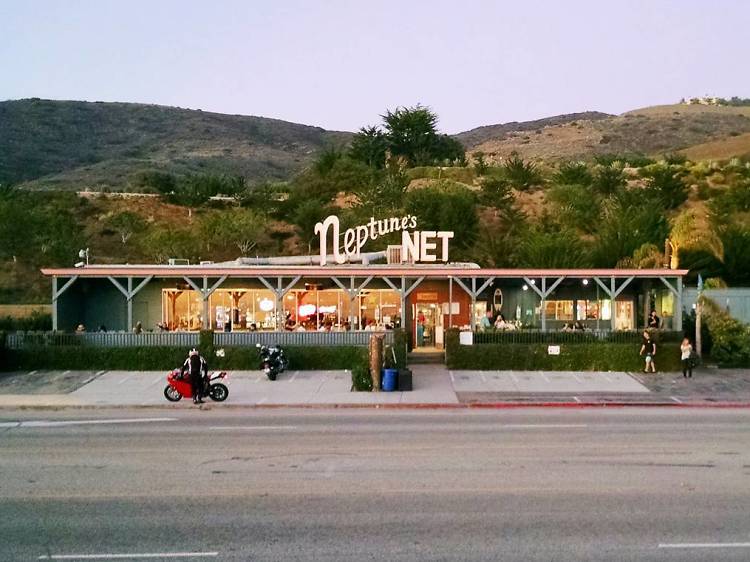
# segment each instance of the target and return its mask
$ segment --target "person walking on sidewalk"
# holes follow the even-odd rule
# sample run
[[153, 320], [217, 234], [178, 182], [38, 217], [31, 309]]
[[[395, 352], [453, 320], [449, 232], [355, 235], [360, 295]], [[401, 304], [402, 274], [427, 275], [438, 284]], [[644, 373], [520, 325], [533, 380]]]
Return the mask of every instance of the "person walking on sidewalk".
[[654, 357], [656, 353], [656, 345], [653, 341], [650, 334], [647, 330], [643, 332], [643, 342], [640, 351], [640, 355], [645, 355], [645, 364], [644, 373], [650, 372], [655, 373], [655, 368]]
[[681, 356], [682, 372], [684, 378], [692, 378], [692, 359], [693, 347], [690, 342], [690, 341], [687, 337], [682, 340], [680, 348]]

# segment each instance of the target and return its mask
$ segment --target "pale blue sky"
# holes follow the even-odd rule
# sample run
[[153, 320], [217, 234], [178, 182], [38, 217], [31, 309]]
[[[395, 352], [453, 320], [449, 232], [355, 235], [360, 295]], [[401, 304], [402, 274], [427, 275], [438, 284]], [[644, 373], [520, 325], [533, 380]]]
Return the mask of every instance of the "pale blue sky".
[[154, 103], [222, 112], [264, 116], [348, 131], [377, 122], [386, 108], [423, 103], [440, 114], [442, 130], [453, 133], [486, 124], [538, 118], [573, 111], [596, 110], [617, 113], [643, 106], [676, 102], [680, 97], [707, 94], [750, 97], [748, 25], [750, 21], [750, 3], [744, 0], [624, 1], [379, 1], [284, 1], [0, 0], [0, 100], [30, 97]]

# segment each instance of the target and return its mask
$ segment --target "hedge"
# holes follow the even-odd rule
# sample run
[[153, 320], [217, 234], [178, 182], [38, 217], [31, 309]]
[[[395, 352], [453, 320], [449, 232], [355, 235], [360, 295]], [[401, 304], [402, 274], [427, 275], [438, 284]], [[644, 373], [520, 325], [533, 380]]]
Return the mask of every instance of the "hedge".
[[[112, 348], [81, 346], [49, 346], [17, 350], [4, 350], [6, 358], [0, 367], [6, 370], [70, 369], [75, 370], [168, 370], [181, 366], [188, 354], [184, 347], [130, 347]], [[290, 346], [283, 349], [289, 360], [289, 369], [296, 370], [323, 369], [350, 369], [367, 360], [367, 349], [363, 347], [350, 347]], [[210, 369], [253, 370], [260, 368], [257, 349], [253, 347], [224, 347], [224, 357], [217, 357], [211, 347], [200, 350], [205, 354]]]
[[[611, 343], [573, 343], [560, 345], [560, 355], [548, 355], [548, 344], [477, 344], [469, 346], [459, 345], [458, 331], [450, 330], [446, 338], [446, 362], [449, 369], [499, 370], [538, 370], [605, 371], [638, 371], [643, 369], [644, 365], [643, 357], [639, 355], [640, 345]], [[658, 371], [677, 371], [681, 370], [679, 344], [673, 343], [657, 344], [656, 367]]]

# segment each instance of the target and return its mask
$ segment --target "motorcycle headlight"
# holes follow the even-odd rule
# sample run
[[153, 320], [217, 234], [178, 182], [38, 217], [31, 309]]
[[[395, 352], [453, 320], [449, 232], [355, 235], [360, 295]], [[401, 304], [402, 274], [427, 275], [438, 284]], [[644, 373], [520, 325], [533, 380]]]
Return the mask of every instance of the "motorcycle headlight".
[[264, 369], [264, 373], [267, 374], [269, 374], [271, 372], [271, 368], [269, 367], [265, 367]]

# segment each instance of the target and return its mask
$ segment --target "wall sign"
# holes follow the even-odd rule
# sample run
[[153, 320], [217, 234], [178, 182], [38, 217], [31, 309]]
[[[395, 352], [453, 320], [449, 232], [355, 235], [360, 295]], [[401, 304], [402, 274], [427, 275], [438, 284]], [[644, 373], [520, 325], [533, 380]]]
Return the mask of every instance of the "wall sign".
[[402, 231], [401, 257], [403, 262], [423, 262], [448, 261], [448, 241], [454, 237], [454, 233], [447, 231], [416, 231], [417, 217], [413, 215], [376, 220], [373, 216], [367, 224], [347, 229], [344, 233], [342, 245], [339, 217], [332, 215], [315, 225], [314, 233], [320, 236], [320, 265], [326, 265], [328, 253], [328, 235], [330, 230], [332, 254], [335, 263], [342, 264], [359, 256], [365, 244], [369, 241], [394, 232]]
[[416, 296], [416, 300], [419, 301], [437, 302], [438, 298], [438, 292], [417, 292]]

